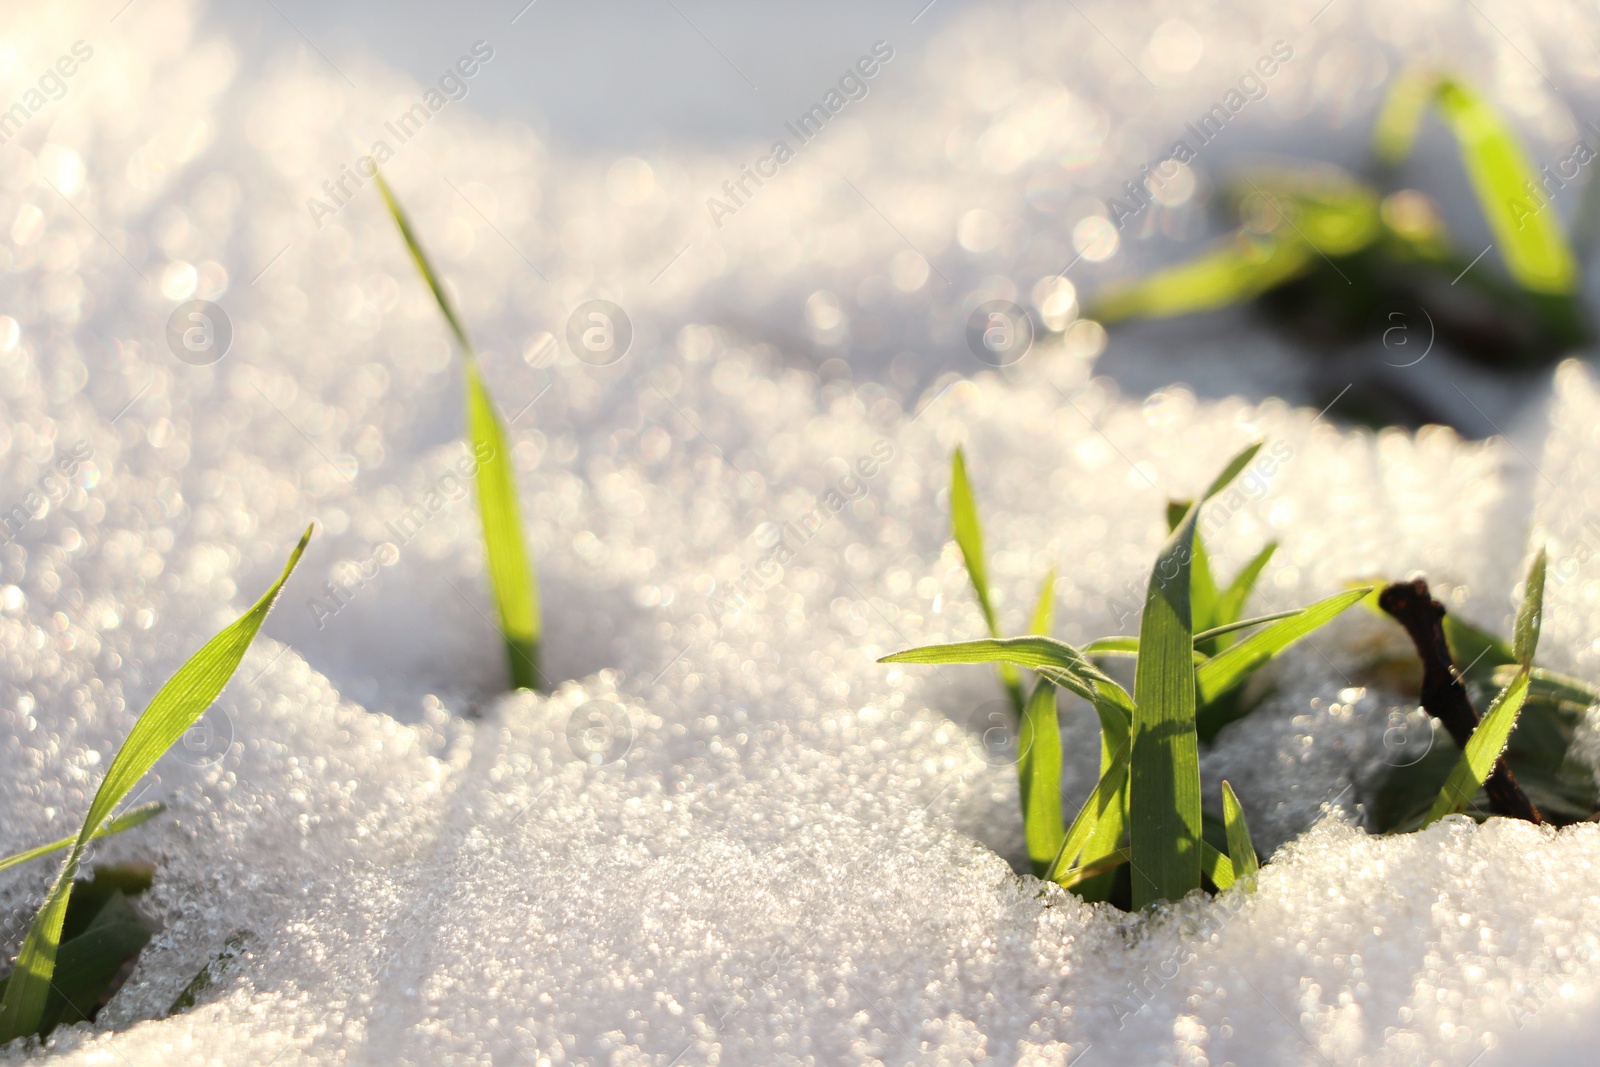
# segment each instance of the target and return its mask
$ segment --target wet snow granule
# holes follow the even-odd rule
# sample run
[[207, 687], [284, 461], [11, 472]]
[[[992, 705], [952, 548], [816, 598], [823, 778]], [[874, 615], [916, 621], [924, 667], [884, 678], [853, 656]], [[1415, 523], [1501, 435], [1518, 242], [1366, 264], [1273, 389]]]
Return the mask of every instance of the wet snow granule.
[[[878, 90], [719, 228], [703, 203], [745, 154], [595, 159], [451, 108], [387, 166], [484, 348], [486, 372], [509, 420], [546, 615], [552, 695], [496, 696], [501, 676], [473, 503], [459, 476], [461, 403], [446, 335], [369, 188], [315, 221], [305, 206], [421, 89], [370, 65], [348, 86], [309, 53], [254, 56], [179, 3], [141, 3], [92, 35], [67, 8], [14, 11], [7, 37], [24, 73], [83, 38], [93, 57], [0, 153], [0, 480], [5, 506], [43, 498], [0, 548], [0, 807], [6, 851], [65, 833], [153, 687], [260, 586], [308, 518], [321, 533], [216, 713], [211, 743], [168, 755], [148, 793], [172, 812], [102, 848], [160, 864], [147, 907], [164, 927], [101, 1019], [10, 1059], [84, 1063], [1367, 1063], [1589, 1062], [1600, 983], [1597, 830], [1448, 820], [1419, 835], [1376, 839], [1356, 827], [1411, 696], [1364, 680], [1372, 656], [1406, 649], [1395, 629], [1355, 611], [1272, 669], [1276, 695], [1206, 753], [1206, 772], [1235, 782], [1262, 843], [1281, 844], [1257, 890], [1128, 917], [1012, 872], [1021, 852], [1013, 769], [978, 742], [994, 676], [976, 667], [912, 673], [873, 662], [888, 650], [983, 632], [958, 556], [946, 547], [948, 450], [964, 443], [982, 497], [1000, 611], [1015, 630], [1046, 567], [1060, 565], [1057, 635], [1075, 641], [1129, 629], [1119, 610], [1142, 594], [1167, 498], [1193, 494], [1243, 442], [1264, 436], [1281, 449], [1278, 473], [1213, 506], [1212, 551], [1228, 573], [1272, 537], [1284, 543], [1259, 592], [1262, 611], [1326, 596], [1351, 579], [1425, 572], [1453, 609], [1503, 631], [1533, 532], [1553, 553], [1543, 656], [1587, 675], [1600, 625], [1585, 540], [1596, 521], [1593, 376], [1571, 364], [1519, 449], [1452, 435], [1346, 432], [1308, 407], [1315, 373], [1241, 320], [1184, 348], [1069, 331], [1002, 372], [978, 365], [962, 340], [967, 310], [986, 299], [1049, 302], [1048, 280], [1086, 246], [1096, 251], [1070, 275], [1083, 288], [1172, 256], [1204, 226], [1203, 191], [1152, 211], [1148, 238], [1079, 227], [1257, 54], [1281, 37], [1294, 49], [1266, 96], [1194, 168], [1203, 183], [1245, 152], [1334, 127], [1325, 148], [1358, 160], [1370, 110], [1400, 55], [1453, 57], [1521, 123], [1541, 160], [1576, 137], [1572, 116], [1525, 63], [1593, 97], [1595, 17], [1555, 3], [1475, 12], [1345, 3], [1309, 20], [1266, 5], [1171, 13], [1205, 40], [1191, 60], [1182, 30], [1105, 4], [1084, 9], [1170, 90], [1156, 92], [1066, 4], [973, 13], [926, 45], [905, 37]], [[607, 366], [577, 359], [564, 344], [569, 311], [590, 298], [616, 301], [634, 325], [629, 352]], [[167, 323], [191, 299], [221, 306], [232, 337], [219, 360], [174, 358]], [[1082, 797], [1096, 773], [1093, 716], [1065, 702], [1066, 791]], [[241, 931], [247, 948], [188, 1012], [161, 1019], [177, 992]], [[32, 907], [52, 872], [39, 863], [4, 881], [0, 915]]]

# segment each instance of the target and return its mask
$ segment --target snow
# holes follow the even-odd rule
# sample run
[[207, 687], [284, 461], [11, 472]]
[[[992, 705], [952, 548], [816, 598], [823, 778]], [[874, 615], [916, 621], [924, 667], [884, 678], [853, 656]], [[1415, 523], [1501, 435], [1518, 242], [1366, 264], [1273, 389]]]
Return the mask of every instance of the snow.
[[[1351, 159], [1397, 54], [1450, 56], [1495, 92], [1552, 160], [1578, 133], [1520, 54], [1534, 48], [1549, 76], [1594, 92], [1593, 18], [1551, 3], [1492, 12], [1515, 46], [1462, 7], [1338, 4], [1311, 26], [1267, 4], [1190, 12], [1207, 45], [1187, 91], [1155, 93], [1065, 5], [974, 11], [929, 43], [901, 43], [876, 97], [844, 116], [719, 230], [702, 202], [749, 154], [652, 156], [647, 173], [449, 110], [388, 171], [460, 301], [508, 418], [544, 600], [551, 695], [504, 696], [473, 504], [461, 488], [459, 374], [439, 322], [370, 189], [316, 230], [303, 202], [421, 89], [370, 65], [348, 87], [310, 52], [245, 63], [247, 44], [201, 31], [198, 8], [151, 1], [107, 24], [65, 96], [0, 153], [0, 256], [11, 277], [0, 303], [0, 470], [7, 511], [36, 488], [49, 507], [0, 548], [0, 848], [66, 834], [142, 703], [191, 650], [268, 583], [308, 518], [320, 534], [216, 713], [211, 742], [164, 758], [148, 792], [172, 812], [102, 848], [161, 864], [147, 907], [165, 927], [102, 1016], [8, 1062], [187, 1063], [1432, 1063], [1589, 1062], [1600, 990], [1600, 830], [1448, 820], [1417, 836], [1373, 837], [1360, 828], [1364, 804], [1415, 709], [1369, 667], [1407, 647], [1392, 625], [1354, 611], [1273, 669], [1274, 696], [1205, 754], [1208, 798], [1227, 776], [1272, 858], [1257, 890], [1128, 917], [1014, 873], [1022, 851], [1012, 768], [980, 741], [997, 688], [986, 670], [881, 667], [886, 651], [982, 632], [947, 530], [948, 451], [964, 444], [984, 513], [1001, 616], [1016, 630], [1047, 567], [1059, 565], [1057, 635], [1070, 642], [1128, 630], [1169, 497], [1193, 494], [1240, 445], [1265, 436], [1275, 458], [1210, 507], [1209, 546], [1227, 574], [1272, 537], [1284, 542], [1257, 599], [1265, 611], [1331, 594], [1353, 578], [1424, 573], [1454, 609], [1503, 631], [1532, 544], [1552, 550], [1543, 658], [1594, 678], [1600, 595], [1594, 568], [1600, 382], [1578, 363], [1518, 391], [1436, 354], [1416, 374], [1420, 388], [1510, 430], [1509, 440], [1342, 429], [1318, 409], [1325, 373], [1240, 321], [1129, 331], [1104, 350], [1091, 329], [1050, 337], [1002, 372], [977, 364], [963, 343], [966, 311], [989, 298], [1026, 300], [1071, 257], [1071, 227], [1292, 23], [1297, 58], [1197, 172], [1207, 181], [1249, 148], [1281, 143], [1308, 112], [1342, 122], [1320, 150]], [[607, 367], [576, 360], [559, 341], [569, 309], [598, 295], [628, 308], [633, 347]], [[163, 340], [173, 306], [196, 295], [227, 310], [233, 348], [212, 366], [176, 361]], [[12, 74], [24, 80], [84, 32], [71, 11], [39, 5], [11, 13]], [[1084, 795], [1095, 773], [1094, 717], [1065, 703], [1066, 791]], [[176, 992], [240, 930], [249, 946], [190, 1011], [162, 1019]], [[1071, 273], [1085, 287], [1181, 252], [1158, 235]], [[28, 910], [51, 873], [38, 863], [0, 885], [0, 915]], [[1114, 5], [1091, 7], [1112, 36], [1147, 32]], [[1149, 216], [1178, 230], [1202, 226], [1193, 202]], [[71, 455], [70, 490], [49, 472]]]

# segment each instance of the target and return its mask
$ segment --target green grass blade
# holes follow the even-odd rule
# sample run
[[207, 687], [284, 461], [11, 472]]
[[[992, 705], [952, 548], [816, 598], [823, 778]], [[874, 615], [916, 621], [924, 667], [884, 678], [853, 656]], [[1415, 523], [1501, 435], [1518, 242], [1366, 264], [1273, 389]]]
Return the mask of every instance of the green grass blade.
[[[166, 809], [162, 802], [151, 802], [131, 809], [112, 819], [104, 825], [93, 835], [94, 839], [116, 834], [143, 824]], [[0, 859], [0, 872], [10, 868], [70, 846], [77, 840], [76, 836], [71, 836], [5, 857]]]
[[[1196, 631], [1206, 630], [1224, 621], [1215, 617], [1219, 594], [1203, 539], [1197, 532], [1194, 538], [1190, 580], [1190, 598], [1192, 625]], [[1189, 501], [1169, 501], [1166, 514], [1169, 535], [1181, 522], [1193, 503]]]
[[[1097, 878], [1095, 874], [1101, 862], [1119, 851], [1124, 842], [1127, 824], [1127, 780], [1125, 770], [1117, 786], [1100, 807], [1096, 821], [1081, 851], [1078, 862], [1085, 870], [1074, 888], [1086, 901], [1106, 900], [1113, 887], [1113, 878], [1108, 874]], [[1098, 685], [1094, 706], [1100, 722], [1101, 759], [1100, 770], [1102, 778], [1120, 758], [1127, 759], [1133, 711], [1132, 699], [1121, 686]]]
[[50, 1002], [42, 1028], [47, 1030], [58, 1024], [82, 1021], [91, 1016], [125, 961], [142, 950], [152, 937], [153, 930], [136, 911], [127, 896], [120, 891], [113, 891], [94, 918], [81, 934], [66, 941], [60, 947], [56, 969], [51, 979]]
[[456, 340], [463, 357], [469, 438], [477, 466], [476, 481], [492, 594], [508, 656], [511, 688], [539, 689], [541, 625], [537, 587], [528, 559], [509, 445], [500, 415], [482, 380], [473, 345], [404, 212], [380, 173], [375, 180], [416, 266], [433, 295]]
[[512, 689], [541, 689], [540, 658], [541, 625], [537, 589], [526, 549], [509, 444], [499, 414], [481, 380], [475, 361], [469, 357], [466, 362], [469, 428], [474, 452], [478, 459], [476, 479], [491, 587], [509, 660]]
[[[963, 450], [958, 447], [952, 452], [950, 498], [952, 534], [960, 552], [990, 635], [996, 639], [1003, 637], [991, 598], [982, 530], [975, 497], [966, 469]], [[1024, 715], [1024, 700], [1020, 678], [1014, 666], [1003, 662], [998, 664], [997, 670], [1019, 720]]]
[[[1102, 657], [1132, 658], [1137, 656], [1139, 646], [1138, 637], [1116, 636], [1098, 639], [1085, 645], [1081, 651], [1086, 655]], [[1197, 666], [1207, 661], [1210, 657], [1197, 649], [1192, 656]]]
[[1382, 106], [1374, 128], [1374, 152], [1383, 163], [1393, 165], [1403, 161], [1410, 153], [1414, 146], [1423, 116], [1434, 92], [1436, 78], [1424, 70], [1412, 70], [1398, 77]]
[[1029, 633], [1036, 636], [1048, 636], [1053, 628], [1054, 606], [1055, 598], [1054, 594], [1057, 571], [1052, 566], [1041, 586], [1040, 591], [1030, 622]]
[[1518, 663], [1509, 643], [1500, 638], [1465, 621], [1453, 614], [1446, 613], [1442, 621], [1448, 647], [1454, 662], [1460, 670], [1491, 668]]
[[1110, 680], [1076, 649], [1066, 643], [1044, 636], [1027, 636], [1018, 638], [988, 639], [920, 647], [891, 654], [880, 659], [880, 663], [912, 663], [930, 665], [992, 663], [1006, 663], [1031, 669], [1055, 683], [1089, 700], [1094, 698], [1093, 683]]
[[1177, 900], [1200, 886], [1201, 797], [1196, 726], [1196, 678], [1190, 598], [1191, 559], [1200, 506], [1241, 472], [1262, 446], [1259, 441], [1234, 457], [1168, 538], [1152, 570], [1139, 633], [1140, 649], [1135, 668], [1134, 713], [1128, 790], [1131, 863], [1140, 876], [1133, 881], [1133, 907], [1137, 910], [1156, 900]]
[[1065, 833], [1060, 847], [1046, 874], [1046, 880], [1054, 880], [1060, 872], [1070, 868], [1089, 840], [1095, 829], [1095, 825], [1111, 807], [1112, 800], [1123, 788], [1129, 766], [1130, 746], [1124, 743], [1115, 755]]
[[1242, 808], [1230, 784], [1224, 779], [1222, 786], [1225, 825], [1231, 866], [1237, 879], [1251, 880], [1259, 868], [1259, 863], [1250, 835]]
[[1108, 324], [1132, 318], [1165, 318], [1218, 309], [1246, 301], [1306, 272], [1314, 263], [1315, 252], [1300, 239], [1261, 238], [1239, 231], [1219, 246], [1187, 262], [1155, 272], [1140, 281], [1110, 288], [1085, 308], [1086, 316]]
[[1542, 547], [1531, 564], [1525, 584], [1524, 600], [1520, 606], [1514, 623], [1512, 649], [1517, 661], [1526, 669], [1531, 669], [1540, 633], [1546, 572], [1546, 552]]
[[1249, 594], [1254, 588], [1262, 573], [1278, 547], [1278, 542], [1269, 542], [1239, 573], [1229, 585], [1219, 596], [1216, 618], [1219, 625], [1228, 623], [1240, 618]]
[[1471, 801], [1488, 777], [1506, 747], [1530, 688], [1532, 667], [1541, 625], [1547, 554], [1542, 548], [1532, 562], [1525, 584], [1525, 593], [1514, 623], [1513, 651], [1521, 664], [1510, 684], [1498, 694], [1470, 738], [1439, 795], [1425, 818], [1423, 826], [1430, 825], [1445, 815], [1459, 812]]
[[1529, 688], [1529, 670], [1523, 668], [1518, 670], [1511, 684], [1497, 695], [1483, 719], [1473, 733], [1440, 793], [1423, 821], [1424, 828], [1446, 815], [1460, 812], [1469, 804], [1491, 772], [1507, 743]]
[[1463, 165], [1510, 275], [1524, 288], [1535, 293], [1569, 295], [1576, 291], [1578, 276], [1576, 260], [1560, 230], [1558, 213], [1532, 197], [1527, 187], [1540, 188], [1540, 174], [1509, 125], [1485, 99], [1456, 78], [1419, 73], [1403, 79], [1392, 92], [1380, 118], [1375, 139], [1377, 154], [1388, 162], [1397, 162], [1410, 153], [1425, 105], [1434, 104], [1459, 145]]
[[1306, 609], [1292, 609], [1286, 611], [1229, 622], [1195, 634], [1194, 639], [1197, 645], [1204, 642], [1245, 629], [1251, 628], [1282, 620], [1296, 617], [1303, 614]]
[[313, 532], [309, 526], [277, 581], [249, 610], [203, 645], [157, 692], [112, 760], [90, 804], [84, 823], [23, 943], [0, 1007], [0, 1044], [37, 1032], [48, 997], [72, 883], [85, 848], [125, 796], [154, 764], [212, 704], [229, 681], [260, 628], [279, 593], [301, 557]]
[[1065, 888], [1076, 888], [1096, 877], [1104, 874], [1129, 861], [1132, 851], [1127, 848], [1117, 848], [1092, 861], [1087, 860], [1083, 863], [1059, 874], [1054, 880]]
[[470, 356], [474, 351], [470, 340], [443, 288], [406, 215], [380, 171], [375, 177], [377, 186], [393, 219], [400, 230], [414, 264], [430, 289], [461, 350]]
[[1327, 623], [1368, 594], [1371, 587], [1358, 587], [1314, 603], [1292, 617], [1268, 626], [1213, 657], [1196, 670], [1196, 679], [1202, 703], [1210, 703], [1242, 682], [1265, 662]]
[[1200, 850], [1202, 869], [1219, 891], [1228, 889], [1237, 881], [1237, 875], [1232, 861], [1208, 842], [1202, 841]]
[[1018, 737], [1018, 773], [1027, 850], [1036, 875], [1044, 875], [1059, 850], [1065, 835], [1060, 792], [1062, 749], [1057, 718], [1055, 686], [1046, 679], [1037, 682], [1026, 706]]
[[[1551, 702], [1572, 704], [1585, 709], [1600, 704], [1600, 689], [1580, 679], [1541, 668], [1534, 668], [1530, 673], [1530, 697], [1543, 699]], [[1493, 676], [1495, 684], [1503, 688], [1511, 683], [1520, 669], [1515, 666], [1503, 666], [1496, 668]]]

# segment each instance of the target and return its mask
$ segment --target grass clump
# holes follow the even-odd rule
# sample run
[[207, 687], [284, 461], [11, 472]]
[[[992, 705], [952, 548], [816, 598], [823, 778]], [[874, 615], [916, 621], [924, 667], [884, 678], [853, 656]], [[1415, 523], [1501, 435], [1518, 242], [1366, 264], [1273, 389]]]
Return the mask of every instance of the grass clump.
[[[57, 1023], [90, 1016], [89, 989], [96, 1000], [124, 961], [148, 940], [148, 928], [139, 941], [138, 927], [142, 924], [126, 899], [134, 885], [118, 886], [121, 902], [107, 891], [104, 900], [86, 911], [83, 900], [74, 911], [76, 876], [91, 840], [130, 825], [137, 812], [148, 818], [139, 808], [114, 821], [112, 813], [147, 771], [187, 731], [221, 693], [253, 641], [279, 593], [304, 552], [313, 530], [308, 527], [277, 580], [249, 610], [203, 645], [156, 693], [111, 761], [89, 807], [79, 833], [66, 845], [67, 855], [22, 944], [0, 1002], [0, 1044], [31, 1035], [44, 1035]], [[31, 858], [60, 846], [50, 845], [26, 854]]]
[[[1316, 345], [1335, 345], [1395, 327], [1396, 310], [1421, 304], [1438, 334], [1464, 354], [1493, 364], [1543, 364], [1590, 337], [1580, 305], [1578, 265], [1532, 162], [1510, 127], [1487, 101], [1458, 78], [1422, 70], [1399, 79], [1376, 123], [1371, 181], [1329, 165], [1289, 163], [1247, 171], [1225, 188], [1226, 207], [1239, 219], [1239, 229], [1198, 257], [1104, 292], [1084, 313], [1108, 324], [1128, 319], [1177, 317], [1253, 300], [1280, 323]], [[1473, 267], [1478, 254], [1457, 247], [1431, 199], [1415, 189], [1381, 190], [1391, 171], [1411, 153], [1423, 116], [1430, 107], [1436, 109], [1459, 146], [1463, 164], [1510, 281]]]
[[[1447, 814], [1464, 813], [1480, 819], [1496, 815], [1561, 826], [1592, 819], [1600, 808], [1600, 797], [1591, 771], [1572, 755], [1573, 739], [1587, 709], [1600, 703], [1600, 690], [1583, 681], [1535, 666], [1534, 660], [1542, 615], [1546, 558], [1541, 550], [1532, 561], [1509, 642], [1446, 612], [1421, 579], [1388, 585], [1378, 599], [1379, 606], [1407, 629], [1423, 667], [1420, 699], [1431, 729], [1421, 755], [1393, 768], [1379, 787], [1373, 815], [1381, 830], [1404, 831], [1426, 826]], [[1474, 709], [1478, 704], [1488, 707], [1481, 721]]]
[[540, 648], [542, 629], [536, 581], [528, 557], [508, 439], [498, 410], [484, 383], [473, 345], [404, 212], [386, 181], [378, 174], [377, 185], [418, 270], [430, 290], [461, 352], [467, 405], [467, 423], [472, 450], [477, 462], [476, 483], [492, 594], [506, 648], [511, 689], [541, 689]]
[[[1023, 710], [1019, 766], [1025, 837], [1035, 871], [1094, 900], [1115, 899], [1136, 909], [1160, 900], [1175, 900], [1209, 882], [1220, 889], [1255, 871], [1258, 863], [1231, 787], [1223, 790], [1225, 853], [1205, 839], [1198, 755], [1201, 710], [1231, 695], [1262, 665], [1372, 591], [1351, 589], [1305, 608], [1249, 619], [1241, 618], [1249, 589], [1272, 553], [1269, 546], [1222, 592], [1217, 591], [1196, 530], [1201, 507], [1243, 472], [1260, 447], [1259, 442], [1236, 455], [1197, 501], [1183, 506], [1151, 571], [1137, 637], [1109, 637], [1077, 648], [1043, 634], [1014, 638], [999, 637], [980, 562], [982, 545], [961, 456], [952, 464], [957, 480], [951, 495], [957, 537], [993, 638], [916, 648], [886, 656], [881, 662], [936, 664], [991, 663], [1036, 674], [1038, 680]], [[1089, 701], [1100, 723], [1101, 767], [1097, 785], [1065, 829], [1059, 805], [1060, 744], [1055, 705], [1057, 687]], [[1135, 658], [1132, 695], [1097, 662], [1101, 657]], [[1116, 880], [1117, 868], [1125, 868], [1125, 897]], [[1214, 624], [1197, 632], [1196, 616]]]

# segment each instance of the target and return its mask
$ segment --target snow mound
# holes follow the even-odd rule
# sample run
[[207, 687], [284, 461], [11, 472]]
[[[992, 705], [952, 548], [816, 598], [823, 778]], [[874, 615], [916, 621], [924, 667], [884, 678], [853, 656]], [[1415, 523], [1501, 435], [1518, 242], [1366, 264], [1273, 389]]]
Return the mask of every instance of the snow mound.
[[[12, 277], [0, 307], [0, 487], [23, 511], [0, 549], [0, 848], [67, 833], [111, 751], [162, 677], [269, 580], [307, 518], [321, 533], [203, 735], [163, 760], [147, 791], [173, 809], [100, 853], [160, 862], [148, 909], [164, 926], [98, 1024], [67, 1029], [10, 1062], [1070, 1063], [1588, 1061], [1597, 1032], [1600, 830], [1451, 820], [1411, 837], [1370, 837], [1361, 820], [1412, 698], [1372, 665], [1407, 648], [1392, 626], [1354, 611], [1271, 669], [1272, 696], [1204, 755], [1209, 797], [1226, 775], [1274, 857], [1257, 890], [1126, 917], [1015, 873], [1022, 846], [1009, 754], [984, 740], [999, 691], [986, 670], [884, 668], [875, 659], [896, 648], [983, 632], [946, 528], [949, 450], [965, 445], [985, 516], [999, 611], [1013, 631], [1054, 564], [1060, 637], [1075, 641], [1131, 629], [1168, 498], [1192, 495], [1247, 440], [1268, 439], [1262, 458], [1207, 513], [1207, 542], [1224, 574], [1281, 539], [1256, 603], [1265, 612], [1330, 594], [1351, 579], [1423, 572], [1455, 610], [1503, 631], [1532, 538], [1553, 553], [1544, 650], [1550, 664], [1593, 677], [1600, 599], [1594, 565], [1600, 386], [1576, 363], [1507, 441], [1338, 429], [1323, 411], [1259, 397], [1261, 382], [1305, 402], [1320, 384], [1283, 345], [1246, 328], [1175, 358], [1169, 335], [1139, 335], [1108, 350], [1090, 327], [1049, 336], [1013, 367], [985, 369], [964, 345], [967, 312], [988, 298], [1046, 304], [1077, 227], [1190, 116], [1193, 92], [1151, 94], [1116, 50], [1089, 45], [1071, 5], [979, 12], [885, 68], [919, 92], [852, 112], [723, 229], [706, 222], [703, 195], [738, 168], [728, 157], [592, 160], [450, 111], [389, 172], [456, 291], [508, 419], [548, 618], [550, 696], [503, 696], [475, 514], [462, 480], [458, 373], [435, 314], [369, 188], [318, 229], [304, 202], [421, 90], [375, 68], [351, 90], [307, 54], [246, 66], [238, 44], [200, 34], [196, 8], [140, 3], [99, 39], [66, 97], [0, 150], [0, 263]], [[1498, 93], [1549, 150], [1573, 135], [1569, 112], [1517, 63], [1534, 40], [1551, 74], [1591, 88], [1596, 74], [1573, 9], [1530, 3], [1516, 12], [1519, 46], [1460, 18], [1348, 3], [1308, 28], [1254, 116], [1275, 137], [1308, 113], [1333, 114], [1350, 149], [1397, 55], [1454, 57]], [[1278, 34], [1275, 7], [1217, 8], [1192, 85], [1224, 86]], [[562, 343], [571, 308], [598, 297], [626, 306], [633, 347], [608, 366], [578, 360]], [[1072, 275], [1093, 281], [1172, 255], [1164, 237], [1204, 226], [1198, 199], [1153, 211], [1116, 257]], [[233, 342], [219, 361], [178, 360], [165, 339], [174, 307], [193, 298], [221, 304]], [[67, 12], [41, 5], [16, 19], [16, 54], [50, 60], [78, 32]], [[1084, 796], [1094, 776], [1093, 716], [1065, 701], [1066, 792]], [[232, 940], [242, 948], [192, 1010], [163, 1019], [175, 995]], [[26, 914], [51, 873], [35, 864], [0, 883], [0, 915]], [[1092, 6], [1107, 33], [1144, 34], [1118, 8]], [[1163, 387], [1125, 396], [1104, 370]]]

